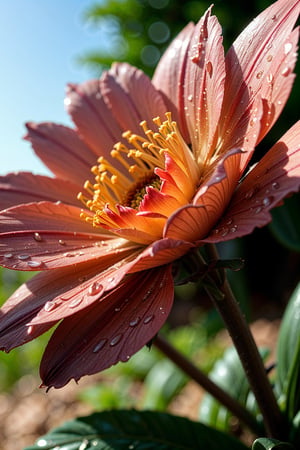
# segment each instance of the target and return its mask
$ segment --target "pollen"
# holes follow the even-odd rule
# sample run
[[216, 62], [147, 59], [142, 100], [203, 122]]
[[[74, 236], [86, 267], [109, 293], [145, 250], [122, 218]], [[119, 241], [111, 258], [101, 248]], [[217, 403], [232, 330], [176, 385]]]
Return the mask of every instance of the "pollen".
[[[92, 214], [83, 211], [82, 216], [85, 220], [92, 222], [94, 226], [114, 227], [116, 225], [111, 217], [115, 214], [120, 215], [121, 207], [134, 209], [138, 212], [150, 188], [158, 193], [162, 192], [165, 184], [161, 175], [166, 173], [166, 158], [172, 160], [177, 169], [173, 181], [176, 185], [176, 178], [180, 172], [182, 180], [177, 185], [179, 202], [183, 204], [189, 201], [199, 175], [197, 166], [192, 153], [179, 132], [176, 122], [172, 121], [171, 113], [166, 113], [166, 120], [162, 122], [159, 117], [153, 119], [156, 131], [149, 129], [145, 120], [140, 123], [144, 136], [135, 134], [130, 131], [124, 132], [122, 136], [123, 140], [115, 145], [110, 154], [111, 158], [100, 157], [97, 164], [90, 170], [94, 176], [94, 182], [86, 181], [84, 187], [87, 194], [79, 193], [78, 197]], [[174, 199], [174, 204], [178, 201]], [[185, 185], [186, 189], [181, 188]]]

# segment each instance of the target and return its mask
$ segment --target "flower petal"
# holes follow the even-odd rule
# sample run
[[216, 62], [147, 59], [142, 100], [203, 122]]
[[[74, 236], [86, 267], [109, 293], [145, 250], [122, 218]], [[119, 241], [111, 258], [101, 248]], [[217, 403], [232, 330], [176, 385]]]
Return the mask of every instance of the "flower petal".
[[50, 201], [54, 202], [61, 201], [67, 204], [79, 205], [80, 203], [77, 197], [79, 187], [66, 180], [50, 178], [45, 176], [37, 175], [27, 172], [22, 172], [18, 173], [11, 173], [4, 176], [0, 176], [0, 210], [5, 209], [20, 204], [30, 203], [36, 201]]
[[163, 325], [170, 311], [173, 301], [173, 285], [170, 266], [136, 274], [126, 279], [124, 283], [111, 292], [101, 302], [96, 302], [89, 308], [63, 321], [54, 332], [45, 351], [41, 364], [40, 374], [45, 386], [58, 388], [63, 386], [71, 379], [79, 380], [82, 376], [96, 373], [109, 367], [120, 361], [127, 361], [130, 357], [151, 340]]
[[81, 84], [70, 84], [67, 89], [65, 104], [67, 110], [76, 125], [81, 136], [96, 156], [103, 156], [108, 159], [114, 144], [121, 140], [121, 136], [123, 131], [117, 123], [111, 111], [106, 104], [104, 100], [101, 87], [104, 74], [99, 80], [91, 80]]
[[228, 240], [246, 235], [251, 233], [255, 227], [262, 227], [271, 221], [270, 209], [277, 206], [288, 194], [298, 191], [300, 186], [300, 120], [282, 137], [262, 159], [248, 174], [234, 194], [231, 203], [223, 217], [209, 236], [202, 242], [216, 242]]
[[30, 141], [34, 150], [37, 155], [44, 163], [57, 177], [65, 179], [82, 186], [87, 178], [91, 178], [91, 168], [96, 162], [96, 158], [87, 145], [83, 142], [75, 131], [66, 127], [52, 123], [41, 123], [37, 124], [31, 123], [26, 124], [28, 132], [24, 139]]
[[96, 262], [82, 264], [77, 266], [75, 271], [73, 267], [56, 270], [41, 272], [22, 285], [5, 303], [0, 312], [0, 348], [8, 351], [33, 339], [45, 332], [60, 320], [73, 314], [87, 307], [100, 298], [106, 291], [115, 287], [122, 279], [127, 272], [128, 267], [125, 260], [115, 268], [121, 256], [116, 253], [109, 257], [103, 258]]
[[204, 180], [203, 184], [198, 191], [193, 201], [193, 205], [187, 205], [177, 211], [169, 218], [164, 231], [164, 237], [194, 242], [205, 237], [224, 212], [238, 183], [239, 177], [239, 169], [241, 153], [240, 150], [233, 150], [224, 157], [220, 161], [211, 175], [208, 180]]
[[119, 238], [105, 230], [92, 228], [91, 224], [80, 219], [80, 209], [76, 207], [45, 202], [17, 206], [1, 213], [0, 218], [0, 234], [1, 238], [0, 251], [0, 262], [2, 266], [19, 270], [42, 270], [68, 266], [82, 263], [88, 260], [95, 261], [116, 252], [120, 254], [134, 251], [139, 246]]
[[[271, 78], [270, 65], [270, 60], [276, 60], [282, 52], [283, 37], [289, 37], [298, 16], [300, 5], [299, 0], [288, 1], [284, 0], [278, 0], [263, 12], [248, 25], [236, 40], [226, 55], [226, 74], [224, 102], [220, 122], [222, 127], [220, 131], [223, 138], [223, 150], [236, 146], [245, 147], [242, 141], [247, 137], [246, 128], [237, 124], [249, 121], [256, 116], [256, 111], [248, 107], [253, 104], [254, 98], [261, 95]], [[282, 98], [283, 104], [287, 98]]]
[[163, 118], [167, 110], [161, 94], [157, 91], [149, 78], [140, 70], [126, 63], [114, 63], [110, 71], [103, 76], [103, 92], [105, 100], [113, 112], [115, 118], [123, 130], [130, 130], [134, 133], [140, 134], [141, 130], [139, 124], [144, 119], [149, 125], [152, 124], [152, 120], [158, 116]]
[[194, 33], [191, 39], [184, 77], [184, 84], [185, 88], [184, 97], [184, 108], [190, 137], [194, 154], [197, 159], [202, 162], [211, 157], [211, 152], [215, 150], [217, 137], [216, 133], [220, 116], [224, 92], [225, 70], [224, 50], [222, 44], [221, 27], [216, 17], [210, 15], [210, 8], [208, 10], [195, 27]]
[[193, 23], [189, 23], [178, 35], [171, 43], [163, 55], [155, 71], [152, 81], [155, 87], [164, 94], [164, 99], [168, 109], [172, 114], [172, 118], [178, 123], [181, 133], [186, 142], [190, 142], [189, 134], [188, 134], [185, 114], [183, 114], [184, 108], [184, 76], [187, 59], [188, 49], [195, 27]]

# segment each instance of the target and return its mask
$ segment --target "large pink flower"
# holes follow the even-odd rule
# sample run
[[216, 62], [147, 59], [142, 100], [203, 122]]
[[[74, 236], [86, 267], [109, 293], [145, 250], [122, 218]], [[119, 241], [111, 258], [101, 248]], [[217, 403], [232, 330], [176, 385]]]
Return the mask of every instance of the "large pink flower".
[[61, 387], [71, 379], [94, 373], [128, 358], [155, 336], [167, 318], [173, 302], [172, 263], [190, 251], [207, 243], [215, 243], [245, 235], [271, 221], [270, 209], [278, 205], [287, 194], [298, 190], [300, 183], [300, 122], [296, 123], [271, 149], [254, 168], [244, 174], [255, 147], [276, 121], [291, 91], [299, 30], [293, 29], [300, 7], [300, 0], [279, 0], [261, 14], [244, 30], [224, 57], [220, 25], [209, 9], [196, 25], [190, 23], [171, 44], [163, 56], [151, 81], [139, 70], [127, 64], [116, 64], [98, 80], [69, 86], [65, 104], [76, 126], [75, 130], [52, 123], [28, 124], [28, 139], [39, 157], [56, 176], [52, 178], [27, 173], [10, 174], [0, 179], [2, 213], [0, 217], [1, 248], [0, 263], [9, 269], [41, 271], [17, 290], [2, 308], [0, 320], [0, 347], [6, 351], [33, 339], [53, 326], [57, 325], [45, 351], [41, 364], [41, 376], [45, 385]]

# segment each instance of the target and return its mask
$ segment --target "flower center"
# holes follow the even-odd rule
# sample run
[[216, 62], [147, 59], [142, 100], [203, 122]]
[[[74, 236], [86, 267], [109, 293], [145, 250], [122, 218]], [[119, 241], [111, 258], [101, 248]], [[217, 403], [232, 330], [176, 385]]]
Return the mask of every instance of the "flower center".
[[[135, 215], [140, 217], [141, 227], [145, 227], [145, 217], [156, 219], [157, 233], [161, 233], [163, 223], [172, 212], [183, 205], [190, 202], [194, 194], [199, 178], [199, 168], [192, 153], [180, 134], [176, 124], [171, 118], [171, 113], [166, 113], [166, 120], [162, 123], [159, 117], [152, 119], [157, 128], [156, 132], [149, 129], [145, 121], [140, 123], [144, 133], [145, 137], [126, 131], [123, 135], [124, 141], [116, 144], [110, 154], [110, 160], [103, 157], [98, 158], [98, 165], [94, 166], [91, 170], [95, 177], [94, 185], [88, 180], [83, 187], [89, 193], [90, 199], [80, 193], [78, 197], [92, 213], [83, 212], [82, 217], [86, 220], [92, 222], [94, 226], [101, 226], [109, 229], [132, 228], [136, 229], [140, 226], [136, 222], [128, 224], [128, 215], [131, 210], [135, 210]], [[126, 225], [123, 219], [126, 213]], [[158, 227], [158, 217], [161, 223]]]

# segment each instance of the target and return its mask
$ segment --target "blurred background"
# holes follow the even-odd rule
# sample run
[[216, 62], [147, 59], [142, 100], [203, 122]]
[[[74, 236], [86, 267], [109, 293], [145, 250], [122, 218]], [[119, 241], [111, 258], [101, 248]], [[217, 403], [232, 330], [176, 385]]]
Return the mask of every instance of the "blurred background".
[[[115, 61], [127, 61], [141, 68], [150, 76], [168, 44], [189, 21], [196, 22], [210, 5], [211, 1], [153, 0], [51, 0], [13, 0], [0, 3], [0, 83], [1, 89], [0, 116], [0, 150], [1, 154], [0, 175], [13, 171], [22, 170], [45, 174], [50, 174], [33, 154], [28, 143], [22, 140], [25, 121], [51, 121], [72, 125], [63, 107], [65, 85], [69, 82], [82, 82], [90, 78], [97, 77]], [[274, 220], [270, 226], [257, 230], [250, 236], [221, 245], [218, 250], [223, 258], [240, 257], [246, 261], [242, 271], [229, 273], [233, 288], [250, 322], [261, 318], [271, 321], [279, 319], [291, 293], [299, 281], [300, 265], [300, 219], [299, 196], [295, 195], [286, 201], [284, 206], [276, 209], [273, 214]], [[78, 395], [80, 400], [97, 408], [136, 405], [134, 398], [138, 395], [140, 407], [165, 409], [188, 382], [174, 367], [170, 367], [158, 354], [144, 350], [129, 364], [119, 365], [101, 379], [101, 386], [89, 388]], [[223, 325], [202, 293], [200, 285], [190, 284], [177, 289], [175, 307], [165, 331], [172, 340], [207, 371], [212, 368], [214, 360], [223, 353], [224, 345], [216, 337]], [[37, 386], [38, 365], [43, 348], [48, 336], [8, 355], [0, 355], [0, 435], [5, 449], [20, 449], [20, 443], [8, 443], [8, 431], [3, 418], [16, 409], [18, 395], [32, 395]], [[222, 25], [225, 51], [244, 27], [261, 11], [271, 4], [271, 0], [215, 0], [213, 11]], [[300, 83], [298, 75], [291, 97], [279, 121], [259, 146], [256, 154], [261, 157], [291, 125], [299, 119]], [[0, 302], [4, 301], [28, 275], [5, 270], [0, 270]], [[26, 438], [30, 443], [35, 433], [44, 432], [48, 426], [44, 424]], [[142, 396], [139, 395], [140, 381], [148, 378]], [[156, 381], [159, 372], [161, 382]], [[119, 381], [115, 384], [116, 375]]]

